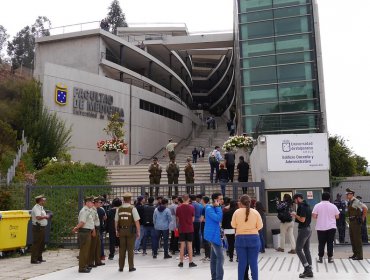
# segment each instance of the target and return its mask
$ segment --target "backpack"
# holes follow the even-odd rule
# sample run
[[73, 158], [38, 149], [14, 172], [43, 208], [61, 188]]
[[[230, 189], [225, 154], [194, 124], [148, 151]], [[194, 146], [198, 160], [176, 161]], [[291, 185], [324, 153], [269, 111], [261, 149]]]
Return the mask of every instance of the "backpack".
[[144, 206], [144, 210], [143, 225], [146, 226], [153, 226], [153, 216], [155, 208], [153, 205], [146, 205]]
[[291, 215], [290, 212], [289, 206], [286, 206], [282, 208], [279, 210], [278, 208], [278, 216], [277, 216], [279, 220], [283, 223], [291, 222], [293, 220]]
[[209, 163], [212, 164], [216, 164], [218, 162], [215, 155], [216, 154], [213, 150], [211, 153], [210, 151], [209, 158]]

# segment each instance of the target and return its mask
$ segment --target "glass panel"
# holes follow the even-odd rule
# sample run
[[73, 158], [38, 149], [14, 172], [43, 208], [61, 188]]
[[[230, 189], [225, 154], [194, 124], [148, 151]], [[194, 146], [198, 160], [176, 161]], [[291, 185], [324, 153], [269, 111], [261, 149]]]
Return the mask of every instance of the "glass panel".
[[275, 85], [267, 85], [269, 86], [264, 86], [245, 88], [243, 90], [243, 103], [246, 104], [258, 103], [271, 102], [278, 101], [277, 86]]
[[242, 57], [249, 57], [251, 53], [252, 54], [256, 53], [257, 52], [269, 52], [274, 53], [275, 49], [275, 43], [274, 38], [270, 38], [268, 39], [260, 39], [242, 42], [241, 48], [242, 52]]
[[291, 7], [287, 8], [279, 9], [274, 10], [274, 16], [275, 20], [277, 18], [293, 16], [310, 14], [311, 12], [311, 8], [308, 4], [307, 6], [301, 6]]
[[300, 35], [284, 36], [276, 38], [276, 49], [279, 51], [287, 51], [290, 49], [297, 50], [295, 49], [308, 50], [312, 50], [313, 48], [313, 42], [312, 35], [310, 34], [298, 34]]
[[286, 102], [281, 102], [280, 105], [280, 112], [287, 112], [312, 111], [317, 110], [316, 100], [303, 100], [305, 101]]
[[261, 57], [256, 57], [247, 59], [243, 59], [242, 63], [242, 67], [244, 68], [257, 67], [262, 66], [275, 65], [276, 63], [276, 57], [274, 56], [263, 56]]
[[278, 113], [279, 111], [279, 104], [277, 103], [267, 103], [265, 104], [261, 104], [255, 105], [257, 104], [251, 105], [247, 105], [243, 106], [243, 114], [246, 115], [257, 115], [273, 113]]
[[281, 84], [278, 86], [279, 98], [280, 100], [285, 101], [290, 100], [309, 99], [318, 98], [316, 91], [316, 84], [313, 82], [300, 82], [302, 83]]
[[312, 64], [310, 63], [303, 63], [299, 64], [287, 65], [282, 65], [277, 67], [278, 71], [278, 76], [279, 82], [299, 81], [302, 80], [311, 80], [313, 76], [312, 73]]
[[311, 1], [313, 0], [273, 0], [273, 5], [274, 7], [289, 6], [303, 4], [307, 4], [305, 3], [311, 4]]
[[258, 116], [244, 116], [243, 119], [244, 126], [244, 130], [243, 132], [250, 134], [255, 131], [256, 126], [258, 121]]
[[267, 84], [276, 83], [277, 81], [276, 72], [276, 68], [275, 66], [273, 67], [268, 67], [260, 68], [249, 70], [243, 70], [243, 73], [244, 85], [250, 85]]
[[275, 29], [276, 35], [282, 35], [298, 33], [309, 32], [311, 31], [310, 17], [309, 16], [305, 16], [303, 17], [298, 17], [275, 20]]
[[268, 11], [250, 12], [252, 13], [242, 14], [240, 16], [240, 22], [243, 23], [257, 21], [273, 19], [273, 14], [272, 10], [266, 10]]
[[277, 64], [284, 64], [288, 63], [301, 62], [308, 61], [308, 62], [313, 60], [313, 56], [312, 52], [299, 52], [297, 53], [293, 53], [287, 54], [277, 55]]
[[244, 24], [240, 26], [240, 27], [242, 34], [246, 34], [247, 35], [243, 38], [246, 39], [253, 39], [265, 37], [269, 37], [274, 36], [274, 28], [273, 21], [271, 20], [269, 21], [265, 21], [256, 23]]
[[239, 0], [239, 12], [251, 11], [261, 9], [267, 9], [272, 7], [272, 0], [247, 0], [249, 1], [243, 0]]

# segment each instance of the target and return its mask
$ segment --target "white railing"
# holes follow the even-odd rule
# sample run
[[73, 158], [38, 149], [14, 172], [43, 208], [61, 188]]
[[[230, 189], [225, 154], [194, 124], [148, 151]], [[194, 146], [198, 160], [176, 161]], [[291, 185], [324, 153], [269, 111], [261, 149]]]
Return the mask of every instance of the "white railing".
[[28, 151], [29, 145], [24, 135], [24, 130], [22, 133], [22, 143], [18, 150], [18, 151], [12, 165], [8, 170], [6, 180], [7, 185], [9, 185], [15, 176], [15, 172], [18, 165], [23, 155], [24, 154]]

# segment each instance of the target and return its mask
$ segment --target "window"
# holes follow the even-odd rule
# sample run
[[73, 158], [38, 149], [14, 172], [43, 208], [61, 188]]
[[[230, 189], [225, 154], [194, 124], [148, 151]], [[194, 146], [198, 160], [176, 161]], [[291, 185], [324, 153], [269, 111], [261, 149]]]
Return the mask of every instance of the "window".
[[182, 115], [178, 113], [158, 105], [147, 101], [141, 100], [140, 101], [140, 109], [151, 112], [156, 114], [161, 115], [174, 120], [181, 123], [183, 122], [183, 117]]

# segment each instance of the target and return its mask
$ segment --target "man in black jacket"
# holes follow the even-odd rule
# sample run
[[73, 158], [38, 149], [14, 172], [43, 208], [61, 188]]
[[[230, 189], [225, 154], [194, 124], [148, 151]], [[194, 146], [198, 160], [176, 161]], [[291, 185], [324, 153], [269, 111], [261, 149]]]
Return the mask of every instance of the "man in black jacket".
[[143, 196], [139, 196], [137, 199], [135, 206], [137, 210], [140, 217], [140, 221], [139, 219], [140, 225], [140, 238], [135, 240], [135, 242], [134, 253], [136, 254], [140, 253], [140, 248], [141, 242], [143, 238], [144, 234], [144, 227], [143, 223], [144, 211], [144, 203], [143, 205], [144, 198]]
[[153, 216], [155, 208], [154, 203], [153, 205], [154, 199], [154, 197], [149, 197], [148, 200], [148, 204], [144, 205], [143, 217], [144, 235], [142, 241], [143, 255], [147, 255], [146, 250], [147, 244], [147, 240], [150, 235], [151, 238], [151, 243], [155, 242], [155, 232], [153, 220]]

